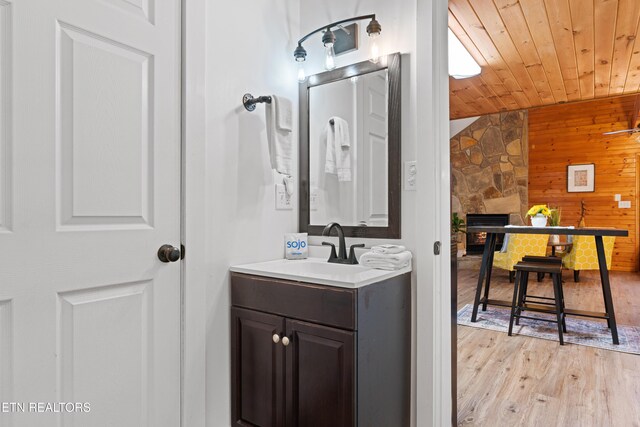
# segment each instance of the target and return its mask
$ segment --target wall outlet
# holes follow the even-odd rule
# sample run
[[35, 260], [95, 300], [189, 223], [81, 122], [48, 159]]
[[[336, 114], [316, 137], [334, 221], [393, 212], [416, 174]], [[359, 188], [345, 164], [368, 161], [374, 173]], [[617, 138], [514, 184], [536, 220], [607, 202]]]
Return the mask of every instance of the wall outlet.
[[618, 207], [622, 209], [623, 209], [631, 208], [631, 201], [619, 201], [618, 203]]
[[276, 198], [276, 210], [292, 210], [293, 208], [292, 201], [286, 192], [284, 184], [275, 184]]
[[615, 194], [614, 197], [614, 201], [620, 202], [622, 200], [621, 198], [621, 194]]
[[404, 191], [416, 191], [417, 183], [417, 165], [416, 161], [408, 161], [404, 163]]
[[311, 188], [310, 195], [310, 201], [309, 199], [310, 205], [310, 210], [313, 211], [317, 211], [319, 203], [319, 193], [318, 188]]

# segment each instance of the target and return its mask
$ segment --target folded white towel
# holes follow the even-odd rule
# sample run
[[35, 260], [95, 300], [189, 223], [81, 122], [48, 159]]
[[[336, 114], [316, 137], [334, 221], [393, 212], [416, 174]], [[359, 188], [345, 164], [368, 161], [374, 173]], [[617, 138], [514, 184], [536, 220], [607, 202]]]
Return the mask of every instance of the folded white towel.
[[383, 254], [372, 252], [370, 251], [362, 255], [359, 261], [361, 265], [377, 269], [394, 270], [402, 269], [411, 265], [412, 253], [408, 251], [406, 251], [396, 254]]
[[[286, 118], [291, 122], [291, 112], [287, 112], [291, 107], [291, 102], [284, 98], [279, 98], [272, 94], [272, 104], [266, 104], [265, 112], [266, 118], [267, 137], [272, 168], [278, 172], [285, 175], [292, 175], [293, 160], [292, 155], [293, 148], [291, 130], [291, 124], [289, 124], [289, 130], [285, 129], [287, 121]], [[281, 114], [279, 110], [285, 110]], [[282, 121], [282, 125], [278, 124]]]
[[386, 245], [382, 245], [372, 246], [371, 251], [382, 254], [397, 254], [406, 251], [405, 247], [400, 245], [384, 244]]
[[351, 144], [350, 139], [349, 125], [344, 119], [337, 117], [332, 117], [326, 125], [326, 146], [325, 173], [336, 174], [339, 181], [346, 182], [351, 181], [351, 152], [350, 148]]
[[378, 263], [374, 262], [370, 262], [366, 263], [362, 263], [362, 266], [363, 265], [370, 268], [384, 270], [392, 271], [399, 270], [403, 268], [409, 267], [411, 263], [409, 262], [406, 263], [402, 265], [397, 265], [381, 262]]
[[368, 260], [387, 262], [392, 263], [401, 263], [411, 259], [413, 254], [409, 251], [404, 251], [399, 253], [393, 254], [387, 254], [377, 253], [370, 251], [361, 256]]

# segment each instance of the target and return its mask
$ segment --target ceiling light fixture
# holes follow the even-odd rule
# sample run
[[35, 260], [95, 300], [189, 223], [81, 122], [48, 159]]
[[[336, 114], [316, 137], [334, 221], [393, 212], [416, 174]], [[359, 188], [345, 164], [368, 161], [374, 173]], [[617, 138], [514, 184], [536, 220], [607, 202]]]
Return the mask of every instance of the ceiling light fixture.
[[479, 75], [482, 71], [480, 66], [452, 31], [448, 28], [448, 52], [449, 56], [448, 61], [448, 70], [450, 76], [456, 79], [461, 79], [473, 77]]
[[377, 63], [380, 56], [380, 49], [378, 44], [378, 40], [381, 32], [381, 26], [375, 17], [375, 14], [371, 14], [342, 20], [324, 26], [308, 34], [300, 39], [294, 53], [295, 60], [299, 63], [298, 78], [300, 82], [306, 81], [306, 76], [303, 65], [306, 59], [307, 53], [302, 45], [308, 38], [317, 33], [323, 32], [322, 41], [325, 48], [325, 62], [324, 60], [325, 69], [330, 70], [335, 69], [336, 65], [335, 60], [335, 54], [334, 46], [336, 42], [336, 36], [332, 29], [338, 28], [348, 34], [348, 31], [343, 30], [343, 24], [367, 19], [371, 20], [367, 26], [366, 31], [370, 38], [370, 61]]

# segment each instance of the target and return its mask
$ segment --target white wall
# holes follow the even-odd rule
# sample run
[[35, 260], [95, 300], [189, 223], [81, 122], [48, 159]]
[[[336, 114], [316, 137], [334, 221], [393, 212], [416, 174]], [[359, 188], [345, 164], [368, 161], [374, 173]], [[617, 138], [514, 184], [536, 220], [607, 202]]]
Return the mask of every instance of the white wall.
[[472, 117], [453, 120], [450, 120], [450, 131], [449, 133], [451, 138], [452, 138], [470, 125], [474, 122], [479, 119], [479, 115], [478, 117]]
[[[274, 175], [270, 167], [265, 129], [264, 104], [258, 105], [253, 113], [248, 112], [242, 107], [241, 98], [247, 92], [257, 95], [276, 94], [290, 98], [295, 105], [294, 123], [297, 124], [297, 83], [295, 63], [291, 57], [300, 32], [298, 27], [299, 9], [298, 0], [247, 0], [240, 2], [207, 2], [206, 15], [207, 26], [206, 45], [206, 166], [205, 215], [206, 219], [204, 260], [206, 269], [206, 425], [213, 427], [230, 425], [230, 329], [229, 266], [236, 264], [283, 257], [283, 233], [297, 230], [297, 207], [290, 211], [275, 211]], [[297, 130], [292, 139], [297, 142]]]

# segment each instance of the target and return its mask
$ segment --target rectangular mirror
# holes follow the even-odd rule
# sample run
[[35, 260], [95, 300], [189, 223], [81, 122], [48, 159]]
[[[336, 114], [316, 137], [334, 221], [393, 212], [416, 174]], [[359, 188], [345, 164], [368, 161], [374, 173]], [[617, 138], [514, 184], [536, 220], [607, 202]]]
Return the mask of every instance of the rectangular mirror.
[[320, 235], [325, 225], [331, 222], [339, 222], [343, 227], [347, 237], [400, 238], [400, 125], [400, 54], [392, 54], [375, 63], [367, 61], [311, 76], [300, 87], [300, 230], [311, 235]]

